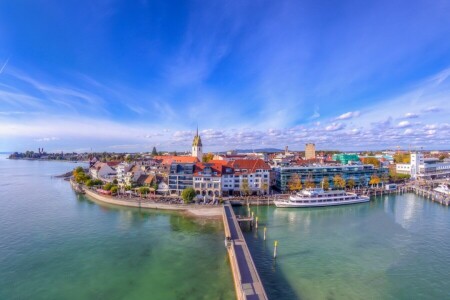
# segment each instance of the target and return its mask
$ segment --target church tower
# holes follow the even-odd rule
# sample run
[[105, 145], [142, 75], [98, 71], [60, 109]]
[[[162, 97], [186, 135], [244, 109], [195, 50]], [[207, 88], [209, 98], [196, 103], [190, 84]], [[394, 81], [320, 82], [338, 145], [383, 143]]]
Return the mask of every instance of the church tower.
[[198, 126], [197, 129], [196, 135], [194, 138], [192, 146], [192, 155], [193, 157], [197, 157], [200, 162], [202, 161], [203, 154], [202, 149], [202, 144], [201, 139], [198, 133]]

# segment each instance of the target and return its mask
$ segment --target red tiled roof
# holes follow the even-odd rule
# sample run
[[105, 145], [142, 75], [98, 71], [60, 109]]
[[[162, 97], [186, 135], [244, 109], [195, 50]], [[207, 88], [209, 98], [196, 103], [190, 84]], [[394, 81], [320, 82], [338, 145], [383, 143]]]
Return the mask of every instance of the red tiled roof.
[[171, 165], [169, 164], [176, 163], [194, 163], [198, 162], [198, 158], [197, 157], [187, 156], [178, 156], [169, 155], [165, 156], [155, 156], [154, 159], [162, 160], [162, 164]]
[[[200, 172], [203, 172], [205, 168], [210, 167], [212, 170], [212, 172], [216, 172], [216, 174], [212, 174], [211, 176], [218, 177], [222, 176], [223, 173], [227, 173], [226, 172], [227, 167], [232, 169], [232, 167], [222, 161], [216, 162], [218, 161], [211, 161], [207, 163], [196, 163], [195, 165], [194, 172], [194, 176], [202, 176], [205, 174], [200, 174]], [[233, 173], [228, 173], [231, 174]]]
[[247, 170], [243, 173], [255, 173], [257, 169], [266, 170], [270, 170], [270, 166], [262, 160], [260, 159], [252, 159], [254, 160], [246, 159], [247, 160], [239, 159], [241, 160], [230, 161], [229, 165], [234, 168], [237, 173], [242, 173], [243, 171], [241, 170]]

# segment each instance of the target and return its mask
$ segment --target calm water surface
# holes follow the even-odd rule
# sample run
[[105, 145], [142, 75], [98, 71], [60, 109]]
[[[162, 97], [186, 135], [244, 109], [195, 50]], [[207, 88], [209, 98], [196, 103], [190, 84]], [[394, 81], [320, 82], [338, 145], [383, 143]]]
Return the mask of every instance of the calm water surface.
[[[413, 194], [378, 197], [370, 203], [328, 208], [288, 209], [263, 206], [253, 207], [260, 220], [259, 231], [245, 231], [245, 236], [268, 295], [272, 299], [450, 299], [450, 209]], [[278, 257], [275, 262], [272, 257], [274, 240], [279, 240]], [[267, 226], [267, 241], [263, 241], [263, 225]], [[240, 212], [246, 208], [236, 209]]]
[[73, 192], [68, 182], [50, 177], [65, 172], [80, 164], [56, 162], [22, 161], [6, 160], [4, 156], [0, 156], [0, 299], [234, 299], [234, 288], [223, 242], [222, 226], [220, 222], [197, 221], [179, 214], [112, 207], [102, 207]]

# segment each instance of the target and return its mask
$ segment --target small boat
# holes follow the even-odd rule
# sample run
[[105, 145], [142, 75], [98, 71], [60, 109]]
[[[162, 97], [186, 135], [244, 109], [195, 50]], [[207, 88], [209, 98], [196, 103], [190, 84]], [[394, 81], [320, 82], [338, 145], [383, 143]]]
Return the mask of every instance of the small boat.
[[278, 207], [282, 207], [286, 208], [293, 207], [317, 207], [332, 206], [350, 204], [361, 203], [370, 201], [370, 196], [360, 195], [355, 194], [357, 193], [351, 193], [341, 190], [337, 190], [325, 191], [321, 188], [310, 188], [312, 189], [307, 189], [290, 196], [288, 199], [280, 199], [274, 200], [274, 204]]
[[440, 184], [436, 189], [435, 187], [434, 191], [441, 193], [445, 195], [450, 195], [450, 190], [446, 184]]

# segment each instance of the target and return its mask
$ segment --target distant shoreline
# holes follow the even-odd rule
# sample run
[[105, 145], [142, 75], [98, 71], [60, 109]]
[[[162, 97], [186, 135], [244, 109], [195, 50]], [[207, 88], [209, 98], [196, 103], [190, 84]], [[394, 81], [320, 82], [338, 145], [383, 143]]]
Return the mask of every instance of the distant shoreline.
[[55, 162], [64, 162], [81, 163], [89, 163], [89, 161], [85, 161], [79, 160], [75, 161], [71, 160], [64, 160], [50, 159], [32, 158], [14, 158], [6, 157], [6, 159], [13, 160], [17, 160], [34, 161], [38, 161]]

